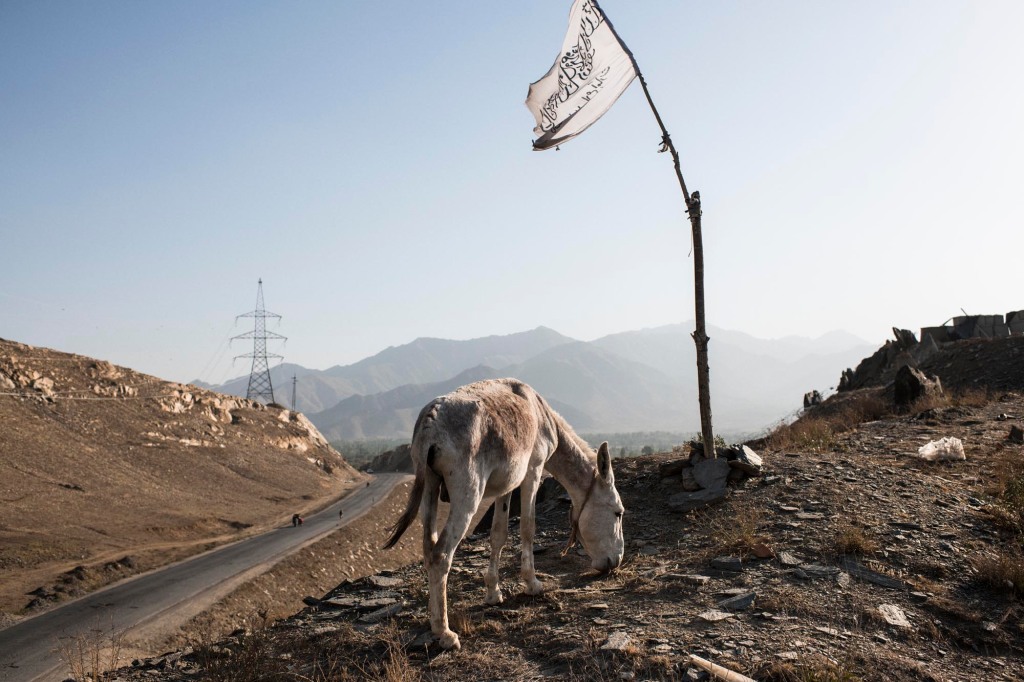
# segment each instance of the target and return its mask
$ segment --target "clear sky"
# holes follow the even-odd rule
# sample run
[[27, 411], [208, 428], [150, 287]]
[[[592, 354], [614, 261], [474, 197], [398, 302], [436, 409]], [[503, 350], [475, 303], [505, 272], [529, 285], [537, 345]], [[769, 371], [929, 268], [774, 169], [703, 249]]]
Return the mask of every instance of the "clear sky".
[[[547, 72], [564, 38], [570, 0], [410, 2], [87, 2], [3, 0], [0, 8], [0, 337], [95, 356], [170, 379], [219, 381], [249, 370], [229, 357], [252, 349], [224, 340], [247, 329], [233, 317], [253, 308], [261, 276], [268, 309], [280, 314], [286, 360], [316, 368], [345, 364], [421, 336], [468, 338], [548, 326], [580, 339], [687, 320], [694, 314], [689, 229], [669, 156], [656, 154], [660, 133], [636, 82], [597, 125], [558, 151], [531, 152], [533, 119], [523, 104], [529, 83]], [[687, 183], [703, 195], [708, 322], [763, 337], [814, 336], [839, 328], [880, 343], [893, 325], [915, 328], [967, 312], [998, 313], [1024, 308], [1024, 2], [989, 0], [712, 2], [603, 0], [602, 6], [635, 54], [678, 149]]]

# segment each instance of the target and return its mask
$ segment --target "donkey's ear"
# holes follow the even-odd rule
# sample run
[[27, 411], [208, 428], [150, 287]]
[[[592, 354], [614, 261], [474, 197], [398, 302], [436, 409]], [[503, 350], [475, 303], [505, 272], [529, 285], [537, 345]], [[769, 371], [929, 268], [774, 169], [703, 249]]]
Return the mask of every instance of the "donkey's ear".
[[600, 446], [597, 454], [598, 470], [601, 477], [604, 481], [610, 485], [614, 484], [614, 474], [611, 463], [611, 458], [609, 453], [608, 442], [604, 441]]

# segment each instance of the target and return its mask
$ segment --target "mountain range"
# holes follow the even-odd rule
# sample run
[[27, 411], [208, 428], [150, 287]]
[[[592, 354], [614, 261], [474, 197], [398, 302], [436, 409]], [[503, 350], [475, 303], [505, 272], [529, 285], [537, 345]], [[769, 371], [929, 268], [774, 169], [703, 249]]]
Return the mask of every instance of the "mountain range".
[[[391, 347], [353, 364], [318, 371], [289, 363], [272, 368], [271, 376], [280, 393], [278, 403], [290, 402], [291, 377], [297, 377], [297, 405], [330, 441], [408, 437], [420, 408], [430, 399], [471, 381], [508, 376], [518, 377], [535, 387], [578, 431], [623, 432], [660, 430], [679, 432], [699, 431], [694, 343], [689, 336], [693, 324], [678, 324], [605, 336], [592, 342], [578, 341], [545, 327], [515, 334], [458, 341], [423, 337], [401, 346]], [[709, 327], [709, 355], [713, 417], [717, 433], [753, 433], [799, 408], [803, 392], [833, 386], [841, 372], [875, 349], [850, 333], [836, 331], [814, 339], [796, 337], [768, 340], [740, 332]], [[243, 376], [212, 388], [223, 393], [245, 396], [249, 377]]]

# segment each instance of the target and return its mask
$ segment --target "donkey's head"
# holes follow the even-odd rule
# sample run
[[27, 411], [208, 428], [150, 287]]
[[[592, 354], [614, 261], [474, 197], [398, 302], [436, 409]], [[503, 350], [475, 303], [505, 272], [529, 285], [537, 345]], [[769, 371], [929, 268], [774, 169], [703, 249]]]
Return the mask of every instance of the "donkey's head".
[[597, 473], [586, 498], [582, 503], [577, 522], [580, 538], [592, 561], [592, 568], [602, 573], [610, 571], [618, 567], [623, 558], [624, 546], [622, 520], [624, 508], [616, 488], [607, 442], [602, 442], [597, 454]]

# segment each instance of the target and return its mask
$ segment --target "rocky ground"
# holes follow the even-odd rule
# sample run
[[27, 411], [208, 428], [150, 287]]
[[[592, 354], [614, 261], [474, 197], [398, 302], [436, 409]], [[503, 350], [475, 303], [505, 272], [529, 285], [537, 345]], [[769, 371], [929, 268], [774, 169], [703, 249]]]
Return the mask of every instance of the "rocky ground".
[[[228, 639], [193, 639], [189, 648], [117, 671], [120, 680], [350, 680], [705, 679], [686, 657], [692, 653], [758, 680], [1024, 680], [1024, 616], [1018, 599], [1024, 588], [1016, 484], [1024, 491], [1024, 446], [1006, 439], [1011, 425], [1024, 422], [1024, 396], [1011, 393], [967, 396], [862, 423], [824, 428], [808, 417], [805, 431], [783, 431], [758, 444], [765, 472], [707, 511], [672, 513], [666, 500], [681, 489], [679, 477], [661, 478], [661, 465], [681, 457], [681, 452], [615, 461], [616, 479], [626, 507], [627, 558], [618, 572], [597, 582], [580, 577], [588, 563], [578, 552], [559, 556], [568, 536], [567, 501], [552, 499], [540, 508], [537, 563], [548, 591], [540, 597], [525, 597], [519, 584], [515, 532], [503, 560], [505, 603], [486, 607], [482, 577], [490, 546], [485, 534], [469, 537], [459, 549], [449, 588], [453, 628], [461, 634], [463, 650], [445, 653], [430, 642], [425, 577], [420, 565], [392, 566], [326, 591], [293, 616], [271, 624], [252, 621]], [[966, 461], [928, 464], [915, 456], [920, 445], [944, 436], [958, 436], [965, 443]], [[869, 390], [842, 397], [847, 406], [879, 403], [882, 393]], [[367, 546], [368, 557], [386, 556]]]

